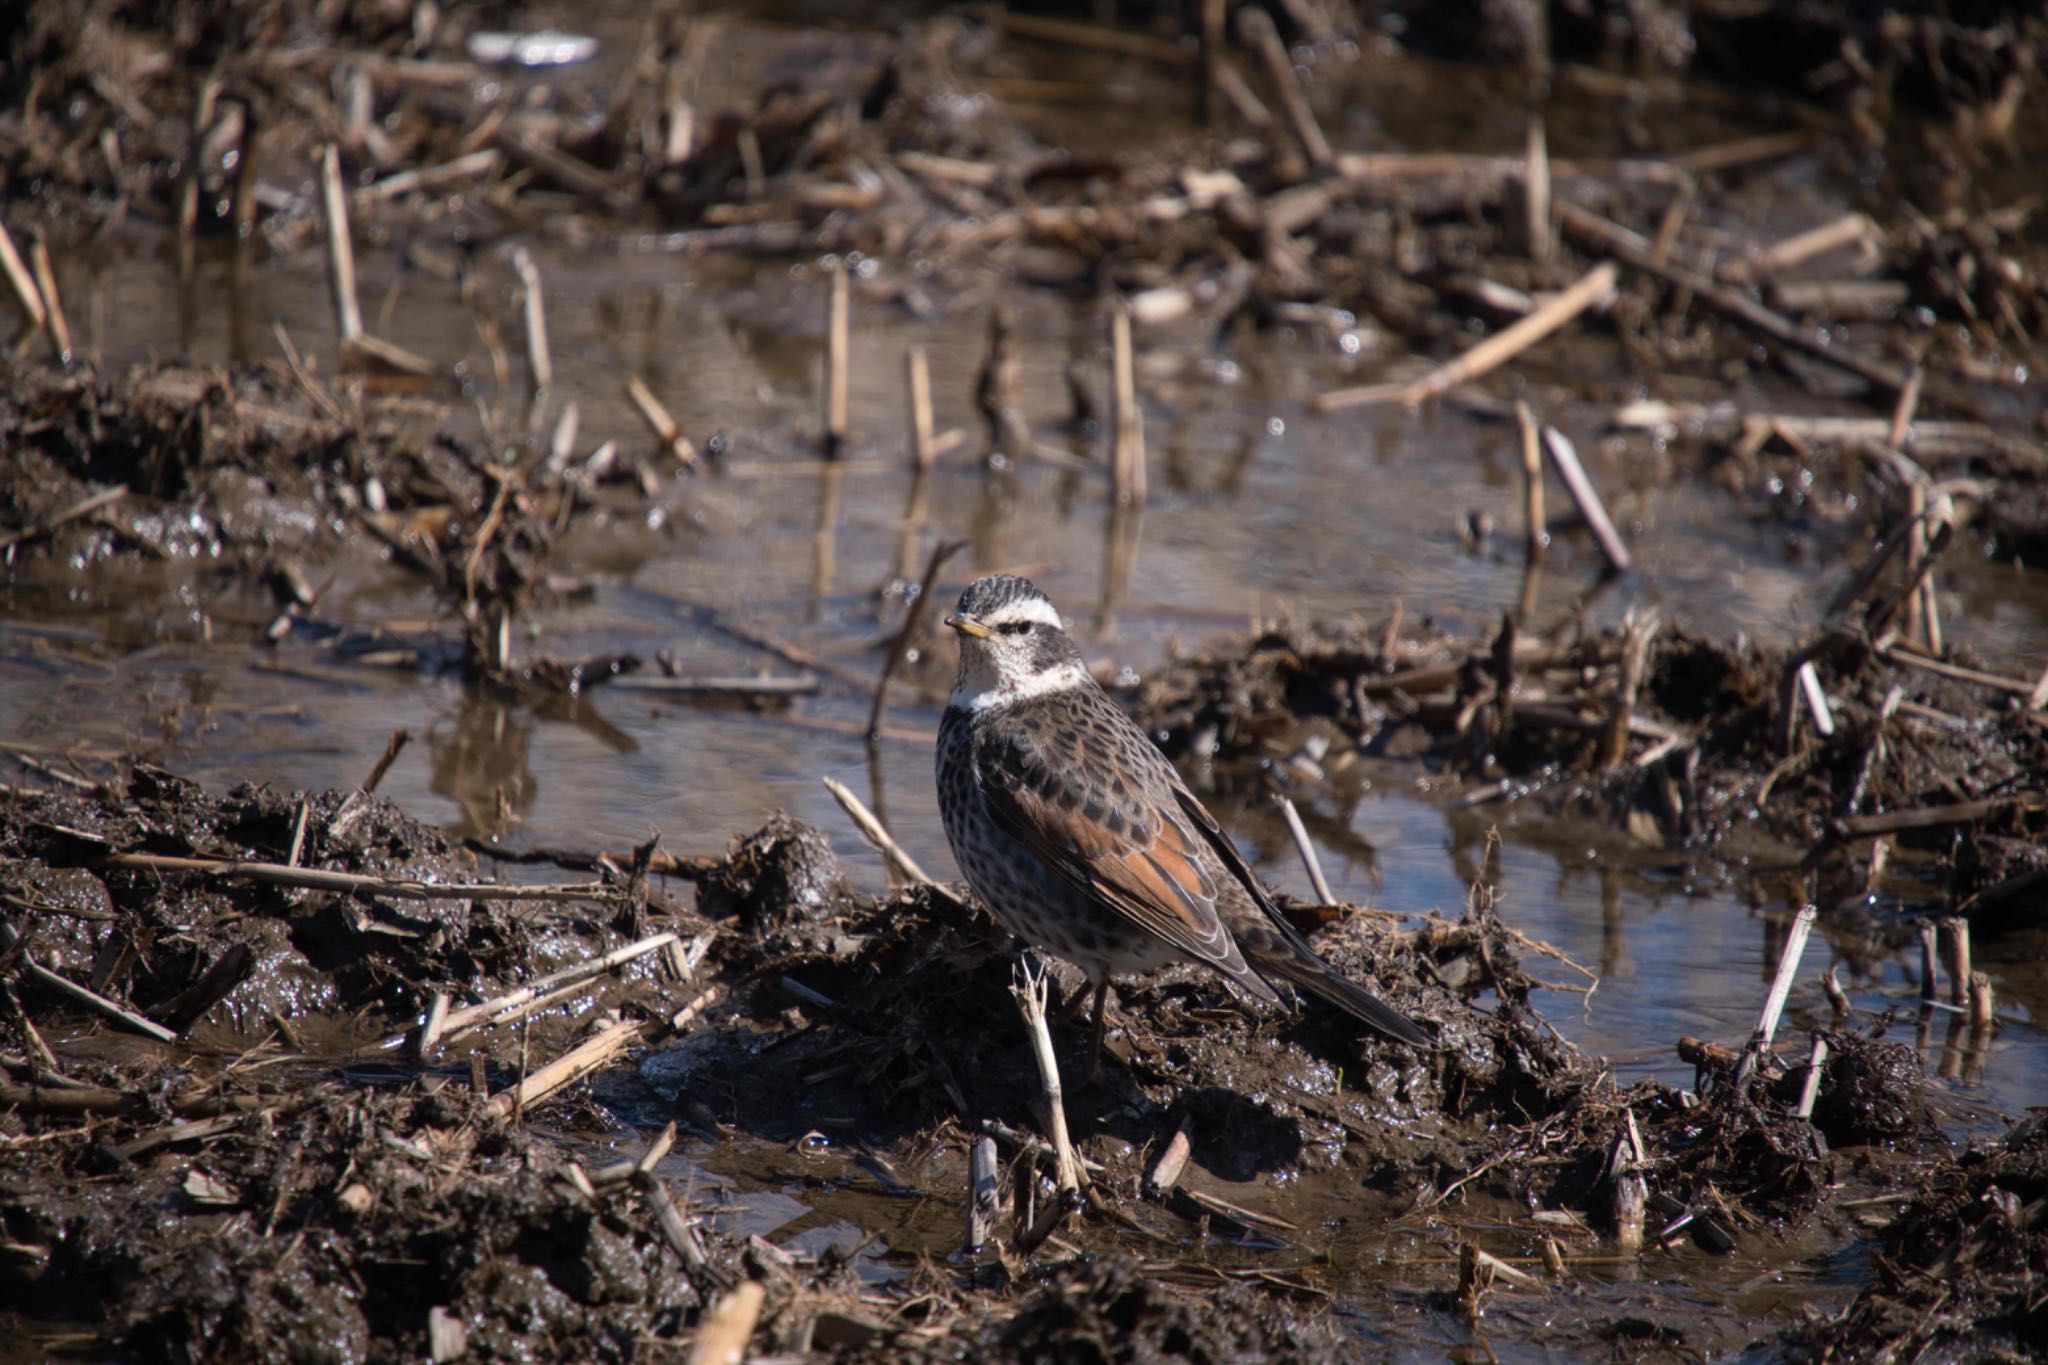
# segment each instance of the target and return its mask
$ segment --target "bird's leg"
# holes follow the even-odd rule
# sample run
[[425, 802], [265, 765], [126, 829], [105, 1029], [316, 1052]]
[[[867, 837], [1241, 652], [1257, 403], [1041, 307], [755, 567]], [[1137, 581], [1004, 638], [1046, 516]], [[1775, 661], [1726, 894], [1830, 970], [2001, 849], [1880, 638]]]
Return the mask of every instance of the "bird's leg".
[[1102, 1055], [1109, 981], [1107, 974], [1095, 985], [1090, 1067], [1087, 1079], [1090, 1086], [1099, 1086], [1102, 1080]]

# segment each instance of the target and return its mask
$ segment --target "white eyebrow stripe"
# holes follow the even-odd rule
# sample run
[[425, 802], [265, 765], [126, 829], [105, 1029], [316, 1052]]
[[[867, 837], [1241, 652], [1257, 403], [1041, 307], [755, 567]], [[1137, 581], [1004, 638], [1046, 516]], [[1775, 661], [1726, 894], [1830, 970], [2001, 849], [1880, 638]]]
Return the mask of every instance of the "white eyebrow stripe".
[[1063, 628], [1063, 622], [1050, 601], [1041, 597], [1028, 597], [1004, 604], [981, 618], [984, 624], [995, 626], [1005, 623], [1027, 621], [1055, 628]]

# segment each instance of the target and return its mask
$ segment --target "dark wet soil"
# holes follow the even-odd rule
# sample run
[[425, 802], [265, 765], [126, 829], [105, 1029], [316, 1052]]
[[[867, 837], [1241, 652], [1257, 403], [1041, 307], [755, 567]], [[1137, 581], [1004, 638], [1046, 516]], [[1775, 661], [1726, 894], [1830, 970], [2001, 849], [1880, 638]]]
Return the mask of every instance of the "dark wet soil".
[[[602, 66], [559, 74], [487, 66], [478, 43], [520, 10], [233, 0], [175, 10], [38, 7], [0, 70], [0, 159], [24, 325], [0, 371], [0, 547], [14, 600], [64, 600], [109, 565], [153, 565], [208, 641], [326, 641], [337, 666], [401, 668], [545, 712], [649, 667], [630, 652], [575, 658], [510, 647], [540, 608], [588, 595], [559, 552], [566, 537], [693, 522], [698, 490], [737, 471], [699, 411], [643, 412], [650, 436], [585, 452], [517, 349], [531, 334], [472, 287], [510, 241], [852, 264], [866, 304], [928, 317], [935, 296], [994, 304], [968, 450], [998, 507], [1020, 463], [1095, 477], [1020, 408], [1005, 295], [1052, 294], [1093, 327], [1121, 307], [1210, 344], [1303, 326], [1347, 337], [1348, 383], [1402, 386], [1606, 267], [1614, 296], [1578, 322], [1606, 357], [1596, 379], [1561, 373], [1540, 352], [1430, 396], [1498, 424], [1525, 402], [1577, 405], [1813, 554], [1842, 550], [1850, 586], [1783, 645], [1697, 635], [1680, 602], [1601, 617], [1604, 579], [1552, 620], [1526, 606], [1480, 637], [1405, 618], [1276, 623], [1215, 641], [1119, 687], [1204, 793], [1342, 794], [1384, 764], [1426, 774], [1445, 805], [1570, 823], [1608, 846], [1693, 854], [1774, 917], [1802, 903], [1908, 943], [1918, 914], [1953, 914], [1987, 941], [2038, 932], [2048, 871], [2048, 686], [1980, 646], [1944, 642], [1929, 584], [1973, 554], [2020, 576], [2042, 557], [2048, 259], [2022, 191], [2048, 145], [2036, 90], [2043, 21], [2022, 5], [1874, 19], [1849, 6], [1223, 5], [1220, 36], [1174, 6], [983, 9], [941, 6], [848, 34], [798, 5], [731, 70], [705, 68], [722, 19], [664, 7], [608, 24]], [[1053, 1029], [1091, 1195], [1060, 1215], [1037, 1071], [1014, 1005], [1015, 947], [948, 887], [858, 890], [819, 831], [781, 817], [712, 858], [580, 847], [516, 854], [427, 827], [369, 790], [206, 789], [132, 751], [80, 766], [20, 745], [27, 780], [0, 791], [0, 1314], [22, 1359], [664, 1359], [736, 1321], [739, 1354], [994, 1360], [1340, 1358], [1392, 1347], [1384, 1324], [1429, 1314], [1429, 1347], [1646, 1354], [1718, 1346], [1847, 1358], [2040, 1351], [2041, 1125], [1957, 1153], [1919, 1058], [1881, 1019], [1815, 1031], [1826, 1058], [1685, 1039], [1694, 1085], [1628, 1084], [1565, 1041], [1537, 1007], [1593, 975], [1501, 918], [1483, 872], [1464, 913], [1412, 922], [1350, 906], [1282, 905], [1332, 962], [1432, 1030], [1422, 1055], [1313, 1011], [1257, 1011], [1185, 968], [1119, 988], [1101, 1081], [1086, 1085], [1085, 1029]], [[493, 373], [438, 373], [371, 335], [302, 351], [280, 318], [273, 352], [236, 292], [231, 365], [106, 365], [47, 308], [62, 277], [120, 251], [173, 254], [188, 306], [205, 257], [318, 271], [322, 196], [295, 170], [327, 147], [343, 174], [359, 238], [462, 290]], [[1447, 89], [1486, 85], [1489, 134], [1555, 106], [1555, 211], [1529, 225], [1530, 162], [1477, 154], [1472, 107], [1439, 91], [1381, 127], [1345, 116], [1348, 92], [1394, 51], [1429, 52]], [[1840, 245], [1797, 259], [1751, 168], [1797, 155], [1858, 189]], [[1692, 1300], [1525, 1330], [1521, 1309], [1653, 1262], [1707, 1286]], [[1729, 1327], [1718, 1264], [1805, 1277], [1868, 1253], [1825, 1316], [1782, 1306]], [[387, 563], [432, 618], [358, 629], [323, 611], [328, 568]], [[1101, 74], [1135, 61], [1191, 121], [1161, 142]], [[970, 1151], [988, 1138], [1000, 1155], [985, 1241], [965, 1247]], [[1077, 344], [1063, 434], [1103, 431], [1107, 391]], [[805, 1226], [748, 1232], [747, 1194], [796, 1187], [812, 1199]], [[1583, 510], [1530, 528], [1569, 568], [1595, 562]], [[620, 960], [528, 1010], [504, 995], [610, 953]], [[756, 635], [746, 645], [849, 686], [869, 674]], [[1688, 130], [1735, 111], [1776, 131], [1706, 147]], [[947, 657], [912, 624], [906, 676], [943, 686]], [[1980, 1075], [1997, 1029], [1983, 1018], [1952, 1051]], [[719, 704], [775, 709], [787, 696], [738, 680]], [[906, 561], [885, 607], [892, 639], [916, 577]], [[1106, 492], [1114, 526], [1143, 490]]]

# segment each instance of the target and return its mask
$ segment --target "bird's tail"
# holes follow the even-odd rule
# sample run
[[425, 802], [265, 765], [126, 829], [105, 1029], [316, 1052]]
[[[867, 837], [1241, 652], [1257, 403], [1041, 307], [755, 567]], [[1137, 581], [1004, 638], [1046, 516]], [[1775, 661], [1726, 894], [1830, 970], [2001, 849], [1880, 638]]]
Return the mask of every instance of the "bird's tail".
[[1250, 966], [1264, 977], [1286, 981], [1346, 1013], [1387, 1038], [1421, 1049], [1435, 1048], [1436, 1042], [1408, 1017], [1345, 976], [1304, 946], [1298, 945], [1263, 925], [1252, 932], [1239, 932], [1238, 941]]

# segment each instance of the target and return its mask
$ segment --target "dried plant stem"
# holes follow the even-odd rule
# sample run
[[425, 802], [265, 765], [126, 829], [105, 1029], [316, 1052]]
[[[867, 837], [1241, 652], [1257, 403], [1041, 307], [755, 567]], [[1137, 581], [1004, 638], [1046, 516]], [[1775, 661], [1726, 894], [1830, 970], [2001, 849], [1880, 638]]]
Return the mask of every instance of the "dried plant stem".
[[835, 260], [829, 270], [826, 371], [823, 452], [828, 459], [841, 456], [847, 438], [849, 365], [849, 274], [844, 260]]
[[338, 332], [344, 352], [361, 338], [364, 332], [357, 292], [356, 272], [338, 150], [334, 143], [323, 144], [320, 154], [320, 175], [331, 294]]

